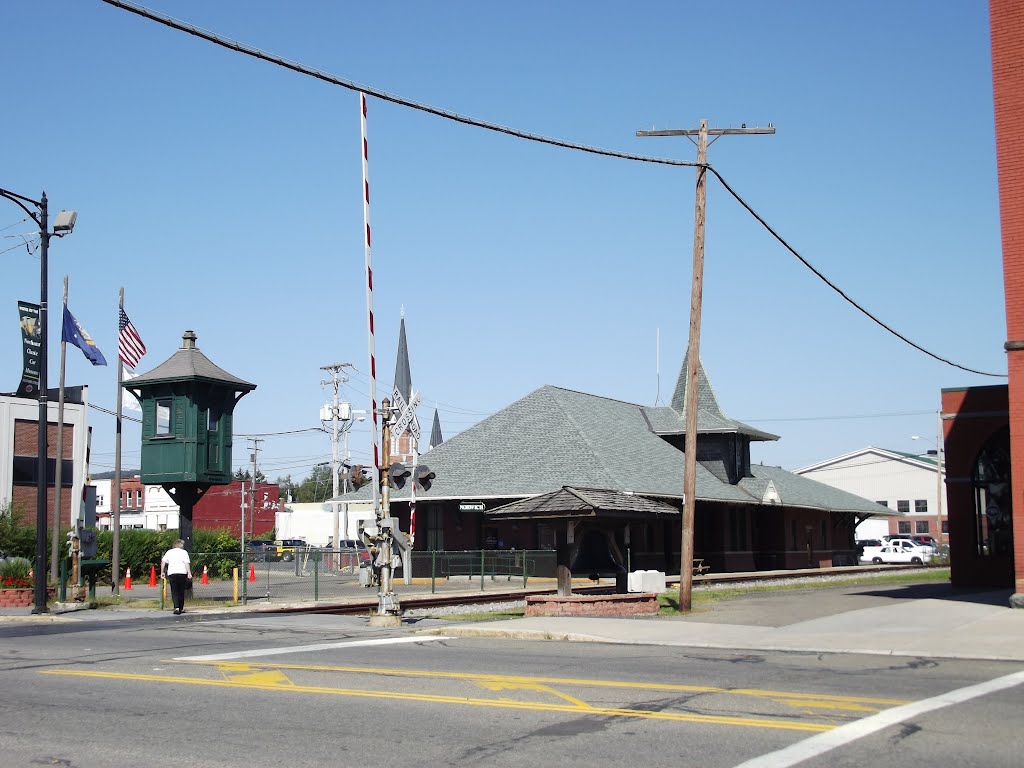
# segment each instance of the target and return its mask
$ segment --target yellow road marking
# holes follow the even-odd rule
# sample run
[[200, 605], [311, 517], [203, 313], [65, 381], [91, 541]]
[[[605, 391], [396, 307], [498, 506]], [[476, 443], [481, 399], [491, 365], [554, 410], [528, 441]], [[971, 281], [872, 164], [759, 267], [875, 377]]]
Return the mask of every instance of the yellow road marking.
[[217, 666], [226, 680], [238, 685], [279, 686], [293, 686], [294, 684], [284, 673], [277, 669], [260, 669], [256, 671], [248, 664], [222, 664]]
[[475, 680], [474, 682], [486, 690], [490, 690], [496, 692], [504, 690], [524, 690], [542, 693], [549, 694], [568, 702], [580, 708], [589, 709], [593, 707], [588, 703], [557, 691], [545, 685], [539, 684], [525, 684], [509, 683], [488, 678]]
[[[719, 687], [650, 682], [637, 682], [533, 676], [508, 676], [466, 672], [443, 672], [424, 670], [404, 670], [341, 666], [268, 663], [252, 663], [252, 668], [303, 670], [323, 672], [340, 672], [399, 677], [403, 676], [469, 680], [481, 685], [486, 681], [508, 685], [565, 685], [695, 693], [717, 693], [765, 698], [797, 706], [843, 709], [854, 711], [877, 711], [876, 705], [884, 707], [908, 704], [908, 700], [868, 697]], [[171, 663], [208, 664], [218, 662], [167, 662]]]
[[[282, 692], [308, 693], [366, 698], [377, 698], [404, 701], [461, 705], [508, 709], [579, 714], [581, 708], [564, 704], [525, 702], [436, 695], [332, 688], [300, 685], [285, 686], [254, 683], [240, 685], [229, 680], [202, 679], [185, 677], [76, 670], [45, 670], [41, 674], [100, 679], [139, 681]], [[725, 725], [811, 732], [825, 732], [835, 728], [831, 724], [795, 722], [739, 717], [705, 715], [608, 707], [588, 707], [587, 714], [605, 716]]]

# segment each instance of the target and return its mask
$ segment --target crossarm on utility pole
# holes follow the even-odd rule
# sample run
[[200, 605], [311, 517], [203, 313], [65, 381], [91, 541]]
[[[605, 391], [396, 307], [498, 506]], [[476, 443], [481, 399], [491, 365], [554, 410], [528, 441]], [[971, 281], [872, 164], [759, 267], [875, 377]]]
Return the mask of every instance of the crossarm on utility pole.
[[637, 137], [660, 136], [697, 136], [698, 161], [695, 203], [695, 216], [689, 333], [686, 377], [684, 465], [683, 494], [683, 514], [681, 540], [679, 610], [688, 612], [692, 607], [692, 573], [696, 492], [696, 463], [698, 420], [698, 382], [705, 231], [707, 150], [709, 136], [756, 134], [775, 134], [772, 124], [765, 128], [709, 128], [706, 120], [702, 120], [699, 128], [655, 131], [636, 131]]

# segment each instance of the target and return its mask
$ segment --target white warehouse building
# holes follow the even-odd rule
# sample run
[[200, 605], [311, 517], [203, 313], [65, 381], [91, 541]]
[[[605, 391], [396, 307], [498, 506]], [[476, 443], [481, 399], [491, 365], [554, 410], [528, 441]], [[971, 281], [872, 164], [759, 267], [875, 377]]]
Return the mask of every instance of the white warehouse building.
[[942, 544], [948, 544], [948, 522], [944, 471], [936, 455], [920, 455], [869, 447], [795, 470], [795, 474], [803, 475], [820, 482], [874, 501], [901, 513], [901, 517], [868, 519], [856, 527], [856, 539], [877, 539], [889, 534], [930, 535]]

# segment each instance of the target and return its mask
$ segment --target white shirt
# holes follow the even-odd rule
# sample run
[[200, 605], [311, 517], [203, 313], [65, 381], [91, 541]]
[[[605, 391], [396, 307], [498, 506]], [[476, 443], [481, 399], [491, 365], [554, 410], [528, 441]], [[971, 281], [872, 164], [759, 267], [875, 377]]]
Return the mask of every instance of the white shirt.
[[182, 548], [172, 548], [163, 555], [161, 563], [167, 575], [178, 574], [186, 574], [190, 573], [190, 560], [188, 552]]

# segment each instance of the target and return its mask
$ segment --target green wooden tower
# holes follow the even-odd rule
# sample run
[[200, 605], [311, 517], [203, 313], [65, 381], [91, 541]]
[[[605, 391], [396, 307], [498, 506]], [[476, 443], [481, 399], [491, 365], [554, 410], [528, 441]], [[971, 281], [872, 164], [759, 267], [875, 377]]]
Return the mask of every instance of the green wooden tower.
[[152, 370], [122, 384], [140, 403], [143, 413], [141, 459], [141, 481], [145, 484], [160, 484], [179, 506], [181, 537], [191, 553], [193, 506], [211, 486], [230, 484], [232, 480], [232, 427], [234, 407], [242, 396], [255, 389], [256, 385], [235, 377], [214, 364], [196, 346], [197, 335], [189, 329], [184, 333], [182, 347], [167, 360]]

